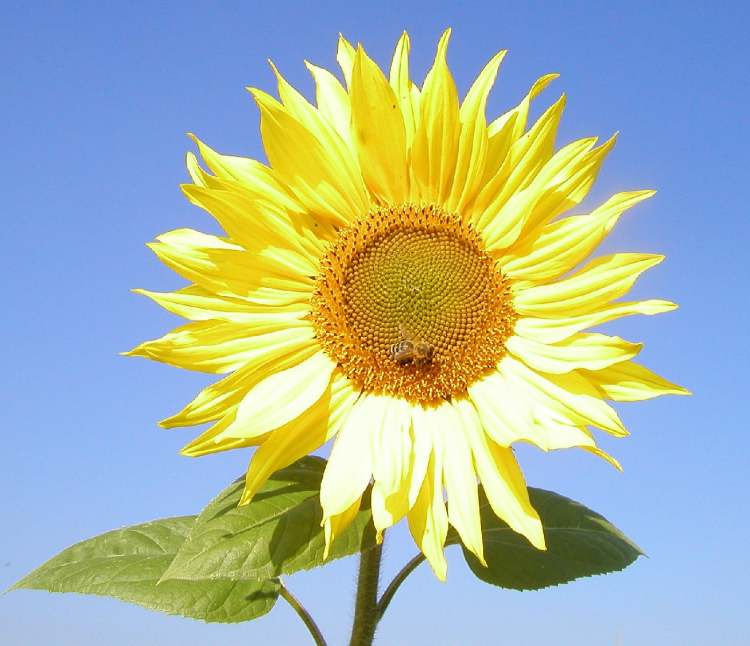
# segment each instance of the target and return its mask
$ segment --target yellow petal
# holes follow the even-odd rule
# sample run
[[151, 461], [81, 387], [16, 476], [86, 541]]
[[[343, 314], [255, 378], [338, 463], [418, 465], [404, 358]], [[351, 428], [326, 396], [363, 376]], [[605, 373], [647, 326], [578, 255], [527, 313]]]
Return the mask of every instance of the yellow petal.
[[556, 418], [554, 414], [539, 407], [536, 412], [536, 424], [529, 430], [528, 437], [521, 440], [532, 444], [545, 451], [573, 448], [596, 448], [595, 440], [585, 426], [576, 426], [563, 420]]
[[444, 546], [448, 529], [448, 518], [442, 492], [442, 458], [433, 453], [429, 460], [427, 472], [414, 505], [408, 514], [408, 522], [410, 531], [415, 541], [429, 562], [438, 580], [445, 581], [447, 570], [447, 564], [444, 554]]
[[372, 465], [375, 482], [385, 491], [391, 493], [398, 490], [409, 472], [410, 468], [411, 442], [410, 428], [411, 424], [410, 404], [405, 400], [383, 396], [379, 398], [383, 407], [382, 417], [383, 423], [375, 429], [370, 438], [371, 449], [373, 457]]
[[[504, 172], [511, 172], [505, 185], [487, 206], [478, 224], [484, 228], [484, 236], [488, 249], [494, 251], [497, 256], [498, 251], [514, 244], [535, 213], [539, 203], [547, 193], [557, 188], [552, 179], [560, 169], [573, 164], [584, 157], [595, 143], [596, 138], [588, 138], [572, 142], [558, 151], [547, 161], [542, 161], [541, 171], [536, 163], [543, 158], [526, 157], [533, 165], [526, 178], [520, 176], [512, 177], [512, 171], [501, 169], [500, 178]], [[542, 157], [547, 156], [547, 151], [540, 148]], [[493, 178], [492, 187], [496, 184], [498, 178]], [[515, 185], [514, 191], [509, 189]], [[484, 193], [489, 190], [485, 186]], [[544, 136], [540, 141], [545, 142]]]
[[586, 196], [596, 180], [603, 161], [614, 146], [617, 137], [616, 133], [604, 144], [573, 159], [568, 163], [557, 168], [552, 163], [545, 165], [534, 183], [534, 189], [538, 185], [539, 193], [529, 211], [521, 238], [538, 236], [541, 228], [559, 215], [579, 204]]
[[609, 367], [603, 370], [593, 372], [587, 371], [581, 371], [582, 375], [597, 387], [606, 398], [616, 401], [637, 401], [650, 399], [655, 397], [669, 394], [678, 395], [687, 395], [691, 394], [689, 390], [670, 382], [644, 367], [631, 361], [627, 361]]
[[335, 76], [325, 69], [306, 62], [306, 66], [314, 78], [316, 86], [316, 102], [321, 115], [326, 118], [350, 149], [356, 151], [351, 130], [351, 107], [349, 95]]
[[[543, 76], [536, 80], [527, 94], [516, 107], [508, 111], [493, 121], [488, 127], [489, 143], [488, 157], [489, 169], [494, 173], [500, 167], [511, 145], [521, 138], [526, 128], [531, 101], [539, 95], [554, 79], [558, 78], [559, 74], [552, 73]], [[507, 138], [503, 134], [508, 129]]]
[[387, 203], [399, 203], [405, 201], [408, 196], [406, 142], [404, 119], [395, 94], [379, 67], [371, 60], [360, 45], [357, 51], [352, 72], [351, 94], [352, 112], [352, 125], [364, 179], [370, 191], [380, 200]]
[[636, 204], [652, 196], [655, 191], [635, 191], [631, 192], [618, 193], [588, 215], [569, 217], [549, 224], [542, 230], [540, 235], [523, 241], [509, 249], [507, 254], [499, 257], [498, 261], [505, 275], [516, 280], [539, 282], [555, 278], [570, 270], [589, 255], [599, 244], [614, 226], [622, 213]]
[[352, 71], [356, 52], [353, 46], [339, 33], [338, 48], [336, 57], [346, 81], [347, 87], [351, 88], [352, 80]]
[[244, 248], [220, 238], [188, 229], [180, 229], [157, 236], [156, 242], [147, 244], [161, 261], [182, 276], [209, 291], [219, 294], [227, 294], [242, 298], [250, 298], [257, 289], [265, 287], [293, 293], [289, 300], [309, 301], [313, 290], [312, 267], [303, 256], [291, 250], [270, 247], [257, 254], [248, 253]]
[[482, 426], [494, 444], [504, 447], [509, 447], [516, 442], [524, 442], [532, 444], [545, 451], [576, 447], [594, 452], [598, 450], [591, 434], [585, 426], [577, 425], [564, 410], [561, 415], [559, 406], [550, 407], [549, 398], [539, 392], [534, 396], [527, 385], [506, 377], [496, 371], [470, 387], [470, 397], [482, 422]]
[[589, 370], [600, 370], [616, 363], [630, 359], [640, 352], [643, 344], [625, 341], [619, 337], [593, 333], [579, 333], [563, 341], [553, 344], [541, 343], [515, 335], [506, 341], [506, 347], [514, 356], [530, 367], [543, 372], [562, 374], [581, 368]]
[[544, 451], [573, 448], [580, 448], [605, 460], [618, 470], [623, 471], [620, 463], [610, 455], [596, 446], [592, 433], [584, 426], [575, 426], [557, 418], [553, 415], [540, 409], [537, 413], [537, 423], [534, 428], [533, 437], [528, 441]]
[[488, 95], [494, 83], [501, 62], [507, 51], [501, 51], [488, 63], [479, 75], [470, 89], [459, 110], [460, 126], [460, 133], [455, 174], [452, 184], [451, 191], [446, 203], [446, 208], [450, 211], [462, 213], [465, 207], [474, 197], [480, 185], [480, 181], [484, 171], [484, 165], [488, 142], [485, 109]]
[[263, 434], [278, 428], [298, 417], [316, 403], [328, 389], [335, 363], [331, 361], [325, 353], [318, 352], [298, 365], [275, 373], [258, 383], [245, 397], [239, 405], [236, 421], [215, 439], [232, 438], [248, 438]]
[[355, 204], [368, 205], [369, 199], [362, 178], [362, 172], [359, 167], [357, 157], [332, 125], [295, 89], [285, 79], [271, 62], [272, 67], [277, 79], [279, 95], [284, 106], [294, 118], [308, 130], [320, 142], [327, 153], [332, 163], [341, 175], [345, 176], [346, 183], [341, 185], [356, 193]]
[[524, 478], [511, 449], [501, 447], [487, 440], [479, 418], [473, 405], [467, 400], [456, 400], [455, 406], [461, 416], [462, 426], [469, 442], [478, 474], [491, 507], [496, 515], [503, 520], [515, 531], [523, 535], [538, 549], [546, 549], [543, 529], [539, 517], [530, 502]]
[[223, 320], [247, 325], [252, 334], [268, 332], [288, 327], [309, 314], [309, 304], [301, 303], [294, 303], [273, 308], [226, 295], [219, 295], [194, 285], [171, 292], [155, 292], [135, 288], [133, 292], [148, 297], [168, 311], [193, 321], [204, 320]]
[[337, 159], [306, 127], [290, 114], [286, 108], [267, 94], [257, 89], [249, 89], [259, 106], [261, 114], [261, 133], [265, 150], [272, 167], [290, 188], [297, 198], [310, 212], [343, 226], [362, 212], [367, 212], [369, 205], [362, 194], [359, 186], [353, 183], [349, 174], [341, 172]]
[[144, 342], [124, 355], [129, 356], [140, 356], [178, 367], [208, 373], [227, 373], [238, 369], [250, 362], [261, 362], [312, 346], [314, 342], [314, 332], [310, 323], [306, 321], [300, 321], [300, 325], [265, 334], [249, 336], [246, 326], [226, 322], [209, 320], [193, 322], [178, 328], [158, 339]]
[[415, 132], [418, 114], [414, 111], [414, 103], [412, 99], [412, 90], [413, 84], [409, 76], [409, 59], [410, 43], [408, 34], [404, 31], [397, 44], [391, 63], [389, 81], [397, 99], [403, 118], [407, 150], [411, 147]]
[[544, 318], [524, 317], [517, 320], [514, 331], [516, 335], [542, 343], [553, 343], [561, 341], [586, 328], [601, 324], [618, 318], [637, 314], [652, 315], [672, 311], [678, 307], [674, 302], [657, 299], [644, 300], [646, 301], [628, 302], [616, 302], [602, 307], [590, 313], [574, 316], [554, 318]]
[[180, 454], [189, 457], [197, 457], [235, 449], [261, 445], [271, 434], [266, 434], [251, 438], [227, 438], [216, 442], [215, 439], [230, 425], [234, 422], [237, 408], [236, 405], [227, 410], [221, 419], [211, 426], [199, 436], [186, 445], [180, 450]]
[[412, 449], [410, 481], [408, 495], [408, 503], [409, 509], [414, 505], [427, 472], [429, 459], [433, 449], [432, 428], [429, 414], [419, 405], [412, 405], [411, 410], [411, 445]]
[[475, 554], [479, 561], [485, 564], [484, 559], [476, 475], [471, 452], [467, 439], [467, 432], [460, 416], [451, 404], [446, 403], [438, 408], [434, 420], [437, 424], [434, 441], [442, 446], [443, 454], [443, 475], [448, 501], [448, 514], [450, 522], [456, 529], [464, 546]]
[[562, 420], [566, 420], [572, 425], [590, 425], [598, 427], [613, 435], [621, 437], [629, 434], [614, 410], [602, 400], [598, 391], [589, 381], [576, 372], [558, 375], [546, 373], [542, 374], [530, 369], [510, 356], [506, 356], [501, 362], [500, 369], [513, 388], [525, 394], [526, 398], [548, 414]]
[[336, 537], [340, 535], [351, 523], [358, 513], [361, 505], [361, 495], [348, 509], [341, 513], [326, 518], [323, 524], [324, 528], [324, 532], [325, 544], [323, 558], [327, 559], [329, 555], [331, 547]]
[[326, 242], [336, 234], [331, 224], [316, 218], [309, 213], [299, 213], [288, 209], [281, 204], [259, 196], [235, 181], [207, 176], [207, 186], [181, 185], [181, 189], [191, 203], [209, 212], [229, 235], [234, 242], [253, 254], [259, 254], [268, 248], [280, 248], [303, 257], [309, 268], [316, 269], [318, 257], [325, 251]]
[[372, 495], [372, 512], [376, 530], [381, 531], [393, 525], [407, 513], [409, 506], [408, 496], [412, 463], [411, 417], [410, 404], [405, 400], [383, 397], [385, 410], [382, 424], [375, 428], [371, 436], [372, 471], [374, 480]]
[[353, 406], [357, 396], [347, 378], [336, 372], [330, 380], [328, 388], [319, 399], [299, 416], [273, 431], [254, 454], [246, 475], [245, 487], [240, 504], [247, 504], [272, 474], [313, 452], [338, 433], [346, 416]]
[[193, 152], [188, 152], [186, 155], [186, 167], [191, 178], [194, 183], [202, 187], [206, 187], [206, 183], [204, 179], [205, 174], [198, 161], [197, 158]]
[[353, 407], [336, 438], [326, 467], [321, 485], [321, 502], [325, 519], [345, 511], [360, 497], [370, 481], [372, 473], [372, 463], [371, 440], [373, 434], [382, 426], [386, 409], [383, 398], [379, 396], [362, 394]]
[[571, 277], [552, 284], [524, 288], [514, 285], [516, 293], [513, 298], [514, 308], [519, 314], [544, 317], [567, 316], [589, 313], [596, 309], [604, 306], [627, 292], [641, 273], [661, 262], [665, 256], [649, 254], [621, 253], [595, 259]]
[[[411, 84], [411, 89], [409, 94], [412, 107], [412, 112], [414, 116], [414, 134], [416, 134], [416, 129], [420, 114], [421, 96], [421, 90], [413, 81]], [[410, 151], [413, 144], [413, 137], [412, 137], [409, 144], [409, 149]]]
[[487, 183], [497, 172], [505, 161], [512, 145], [521, 138], [525, 131], [531, 102], [553, 80], [559, 76], [556, 74], [549, 74], [542, 77], [535, 82], [529, 92], [519, 104], [496, 119], [488, 125], [488, 146], [484, 173], [481, 184]]
[[[160, 426], [167, 428], [200, 424], [225, 416], [230, 409], [236, 408], [251, 388], [270, 375], [299, 364], [314, 354], [317, 350], [315, 343], [308, 343], [284, 353], [280, 352], [270, 353], [259, 360], [248, 363], [226, 377], [206, 387], [178, 413], [161, 421]], [[212, 439], [217, 433], [206, 435]]]
[[515, 222], [507, 225], [498, 215], [505, 203], [521, 189], [531, 183], [544, 164], [552, 157], [557, 129], [564, 109], [566, 99], [564, 95], [543, 114], [529, 131], [513, 144], [503, 164], [485, 184], [472, 206], [472, 218], [483, 231], [486, 238], [497, 247], [507, 231], [514, 228]]
[[[508, 115], [508, 119], [503, 122], [502, 126], [493, 132], [492, 129], [492, 123], [488, 128], [488, 137], [487, 148], [483, 173], [481, 180], [481, 185], [483, 186], [493, 179], [504, 165], [511, 147], [515, 141], [513, 137], [516, 120], [519, 115], [513, 113]], [[472, 204], [469, 214], [474, 214], [477, 210]], [[485, 206], [488, 198], [485, 195]]]
[[229, 410], [234, 410], [250, 388], [252, 383], [252, 377], [258, 370], [255, 365], [249, 365], [238, 370], [218, 381], [211, 384], [199, 392], [197, 396], [177, 413], [160, 421], [159, 425], [163, 428], [170, 428], [195, 425], [215, 420], [221, 417], [227, 418]]
[[[189, 136], [196, 144], [209, 169], [217, 176], [240, 183], [244, 188], [257, 197], [273, 202], [292, 212], [303, 213], [302, 207], [289, 193], [275, 177], [272, 170], [257, 160], [238, 156], [222, 155], [214, 150], [190, 132]], [[194, 182], [195, 178], [191, 172]]]
[[502, 372], [494, 371], [470, 385], [468, 391], [478, 413], [483, 427], [495, 442], [506, 447], [518, 441], [532, 441], [535, 421], [533, 413], [533, 406], [521, 391], [513, 386]]
[[588, 452], [599, 457], [607, 462], [619, 471], [623, 473], [623, 468], [618, 460], [606, 452], [601, 449], [597, 447], [580, 447]]
[[426, 77], [420, 101], [420, 115], [411, 152], [411, 161], [420, 196], [422, 200], [440, 204], [444, 203], [450, 192], [455, 169], [460, 131], [458, 93], [446, 61], [446, 52], [451, 30], [446, 30], [440, 40], [433, 66]]

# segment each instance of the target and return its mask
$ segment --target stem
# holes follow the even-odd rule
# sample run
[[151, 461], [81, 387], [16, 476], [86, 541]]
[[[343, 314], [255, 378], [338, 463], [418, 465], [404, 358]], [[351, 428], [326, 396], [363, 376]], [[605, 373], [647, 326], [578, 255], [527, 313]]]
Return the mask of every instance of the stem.
[[416, 569], [425, 559], [424, 555], [421, 553], [414, 557], [405, 565], [388, 586], [380, 599], [377, 608], [377, 614], [378, 622], [382, 617], [399, 587], [403, 583], [410, 573]]
[[311, 635], [316, 645], [317, 646], [327, 646], [326, 642], [323, 636], [315, 622], [309, 613], [287, 588], [282, 582], [280, 585], [280, 595], [287, 601], [304, 623]]
[[373, 641], [378, 619], [378, 584], [382, 552], [382, 543], [369, 550], [361, 553], [360, 558], [358, 578], [354, 621], [351, 635], [350, 646], [371, 646]]

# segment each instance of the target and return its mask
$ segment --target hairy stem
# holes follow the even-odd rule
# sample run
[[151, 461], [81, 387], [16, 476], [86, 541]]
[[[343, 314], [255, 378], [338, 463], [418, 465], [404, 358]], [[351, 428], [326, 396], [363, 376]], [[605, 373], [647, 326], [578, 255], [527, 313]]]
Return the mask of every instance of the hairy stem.
[[377, 608], [377, 614], [378, 622], [382, 617], [399, 587], [403, 583], [410, 573], [416, 569], [425, 559], [424, 555], [421, 553], [411, 559], [394, 578], [388, 586], [379, 601]]
[[316, 623], [308, 612], [295, 596], [289, 591], [283, 583], [281, 583], [280, 594], [291, 606], [304, 623], [311, 635], [316, 645], [317, 646], [327, 646], [326, 642]]
[[382, 552], [382, 543], [370, 550], [361, 553], [359, 567], [354, 620], [350, 642], [350, 646], [371, 646], [373, 641], [378, 620], [378, 585]]

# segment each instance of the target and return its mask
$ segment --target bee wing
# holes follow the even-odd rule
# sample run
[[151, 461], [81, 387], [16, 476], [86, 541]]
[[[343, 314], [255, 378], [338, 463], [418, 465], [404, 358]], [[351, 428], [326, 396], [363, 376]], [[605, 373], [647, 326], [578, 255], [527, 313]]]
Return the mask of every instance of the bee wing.
[[412, 340], [413, 336], [411, 332], [401, 323], [399, 323], [399, 333], [403, 340]]

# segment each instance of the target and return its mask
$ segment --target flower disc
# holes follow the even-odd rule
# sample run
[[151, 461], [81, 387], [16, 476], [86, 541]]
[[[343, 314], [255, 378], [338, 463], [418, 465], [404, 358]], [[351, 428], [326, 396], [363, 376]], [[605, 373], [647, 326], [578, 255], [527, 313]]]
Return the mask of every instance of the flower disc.
[[508, 285], [489, 254], [484, 251], [478, 234], [456, 216], [433, 206], [402, 205], [376, 209], [343, 230], [324, 256], [313, 304], [312, 316], [320, 343], [348, 377], [365, 391], [395, 396], [424, 404], [434, 404], [466, 392], [468, 385], [496, 366], [504, 352], [504, 341], [510, 336], [515, 317], [509, 298]]

